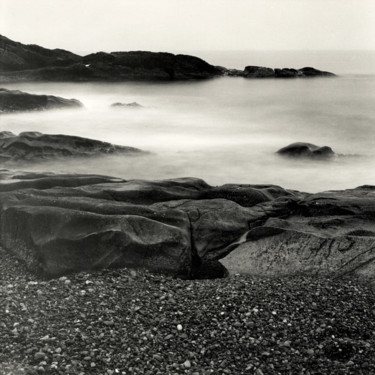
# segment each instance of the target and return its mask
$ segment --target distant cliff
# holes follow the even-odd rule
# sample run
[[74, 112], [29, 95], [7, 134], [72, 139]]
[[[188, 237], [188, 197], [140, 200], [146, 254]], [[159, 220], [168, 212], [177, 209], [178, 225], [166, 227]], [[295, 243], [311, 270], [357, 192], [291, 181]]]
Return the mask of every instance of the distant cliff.
[[260, 67], [248, 66], [243, 71], [214, 66], [195, 56], [158, 52], [136, 51], [127, 52], [95, 53], [83, 57], [61, 49], [48, 49], [35, 45], [25, 45], [0, 35], [0, 82], [35, 81], [160, 81], [193, 80], [205, 79], [220, 76], [238, 76], [246, 78], [293, 78], [323, 76], [330, 76], [334, 75], [328, 72], [323, 72], [313, 68], [291, 69], [275, 69]]

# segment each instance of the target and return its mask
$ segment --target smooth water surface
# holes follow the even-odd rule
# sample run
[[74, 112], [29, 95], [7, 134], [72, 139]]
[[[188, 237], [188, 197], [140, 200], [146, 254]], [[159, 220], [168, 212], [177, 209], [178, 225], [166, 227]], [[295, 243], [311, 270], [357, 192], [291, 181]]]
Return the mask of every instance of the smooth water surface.
[[[227, 77], [198, 82], [176, 83], [28, 83], [7, 84], [2, 87], [40, 94], [50, 94], [79, 99], [86, 107], [78, 110], [61, 110], [0, 115], [0, 130], [9, 130], [17, 133], [23, 131], [35, 131], [83, 136], [151, 151], [150, 155], [133, 157], [113, 156], [88, 160], [72, 160], [24, 166], [24, 169], [51, 170], [55, 172], [76, 172], [105, 174], [126, 178], [160, 179], [186, 176], [201, 177], [211, 184], [236, 183], [263, 184], [276, 184], [288, 188], [312, 192], [356, 187], [365, 184], [375, 184], [375, 75], [349, 75], [336, 78], [281, 80], [274, 79], [256, 80]], [[278, 149], [296, 141], [310, 142], [320, 146], [328, 145], [339, 154], [345, 155], [329, 161], [299, 161], [282, 158], [275, 154]], [[139, 109], [129, 108], [116, 109], [109, 107], [113, 102], [139, 102], [144, 108]]]

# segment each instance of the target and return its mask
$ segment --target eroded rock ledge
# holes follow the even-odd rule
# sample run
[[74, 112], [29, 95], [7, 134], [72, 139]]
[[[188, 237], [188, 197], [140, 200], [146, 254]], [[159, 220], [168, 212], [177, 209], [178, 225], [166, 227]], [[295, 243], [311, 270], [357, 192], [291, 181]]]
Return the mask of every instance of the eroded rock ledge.
[[92, 139], [75, 136], [56, 134], [45, 134], [37, 132], [22, 132], [18, 136], [8, 131], [0, 132], [0, 162], [11, 162], [24, 161], [29, 162], [45, 160], [52, 160], [60, 158], [83, 157], [88, 157], [112, 154], [141, 154], [145, 151], [132, 147], [116, 145], [110, 143]]
[[78, 108], [83, 107], [82, 103], [78, 100], [74, 99], [66, 99], [61, 97], [49, 95], [41, 95], [31, 94], [17, 90], [8, 90], [0, 87], [0, 114], [3, 113], [26, 111], [36, 111], [52, 109], [73, 108]]
[[186, 178], [159, 181], [125, 180], [93, 175], [60, 175], [2, 170], [0, 174], [0, 241], [3, 246], [25, 262], [31, 270], [50, 276], [56, 276], [78, 271], [110, 267], [144, 267], [150, 270], [190, 278], [203, 262], [221, 259], [230, 271], [239, 271], [257, 274], [278, 275], [284, 274], [353, 275], [365, 278], [371, 282], [375, 280], [375, 186], [363, 186], [355, 189], [311, 194], [297, 192], [270, 185], [227, 185], [212, 187], [200, 179]]

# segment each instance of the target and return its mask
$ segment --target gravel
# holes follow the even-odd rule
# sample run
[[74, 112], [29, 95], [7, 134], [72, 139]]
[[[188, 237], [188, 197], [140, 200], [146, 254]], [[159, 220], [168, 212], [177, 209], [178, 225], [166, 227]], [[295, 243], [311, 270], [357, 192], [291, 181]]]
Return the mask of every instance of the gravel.
[[106, 270], [93, 273], [82, 273], [51, 280], [41, 280], [26, 271], [24, 266], [0, 248], [0, 374], [99, 374], [103, 375], [152, 374], [158, 375], [171, 374], [273, 374], [375, 374], [375, 298], [373, 292], [364, 285], [353, 280], [337, 280], [306, 277], [268, 278], [234, 275], [224, 279], [202, 280], [182, 280], [155, 274], [142, 270]]

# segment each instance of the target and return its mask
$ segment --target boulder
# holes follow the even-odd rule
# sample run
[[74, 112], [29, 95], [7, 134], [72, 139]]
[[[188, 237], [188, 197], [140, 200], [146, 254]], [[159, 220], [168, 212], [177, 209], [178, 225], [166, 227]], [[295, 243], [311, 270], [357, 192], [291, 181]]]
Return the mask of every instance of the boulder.
[[54, 134], [44, 134], [37, 132], [23, 132], [18, 135], [8, 132], [2, 132], [0, 135], [0, 160], [6, 162], [52, 160], [57, 158], [76, 157], [90, 157], [117, 153], [136, 154], [142, 154], [141, 150], [131, 147], [114, 145], [109, 143], [91, 139], [73, 136]]
[[67, 99], [60, 97], [49, 95], [39, 95], [31, 94], [16, 90], [8, 90], [0, 87], [0, 113], [41, 110], [71, 108], [79, 108], [83, 106], [81, 102], [75, 99]]
[[297, 142], [284, 147], [277, 151], [278, 154], [283, 156], [295, 158], [299, 158], [322, 159], [329, 159], [335, 156], [334, 151], [330, 147], [326, 146], [321, 147], [313, 144], [302, 142]]

